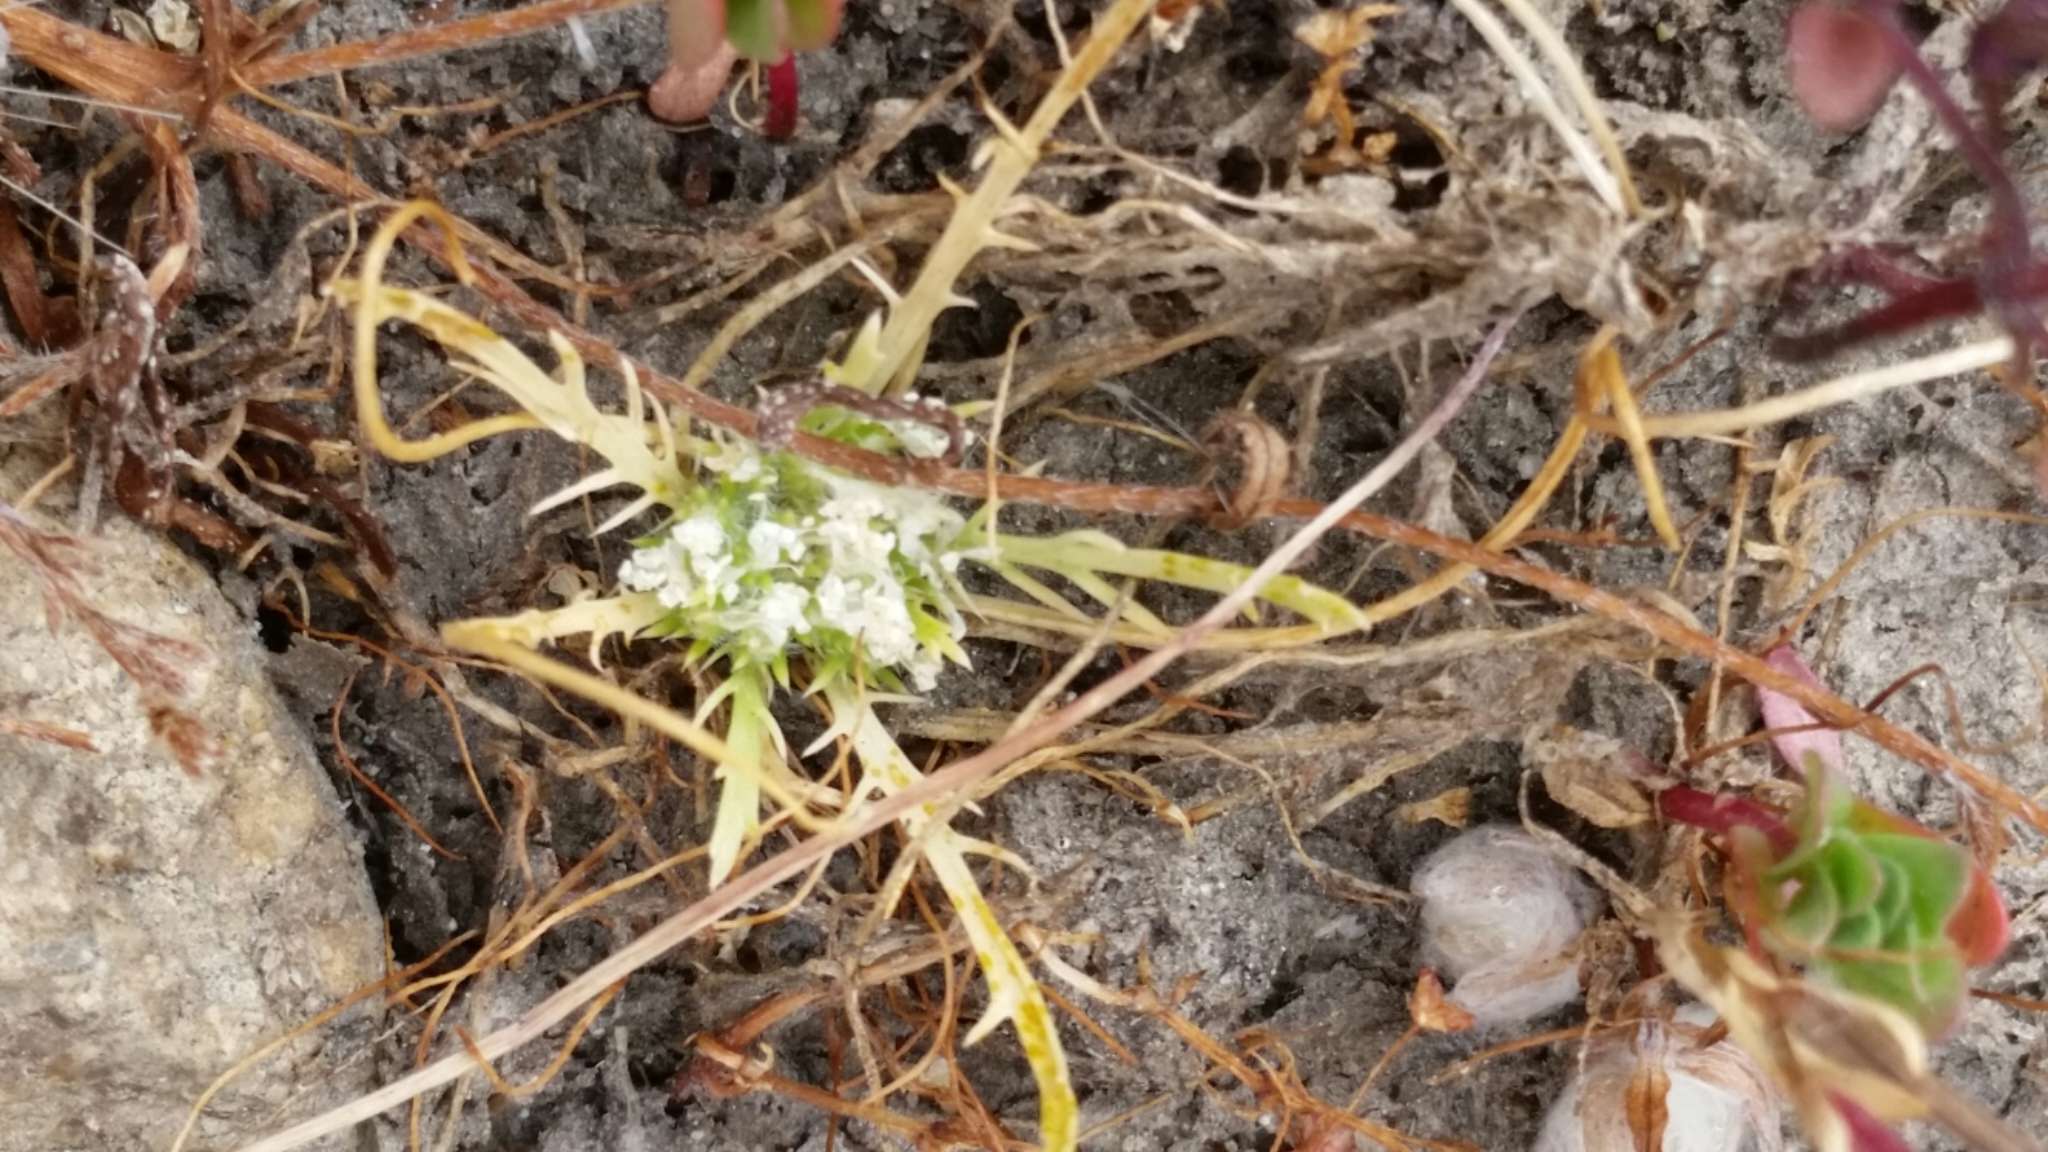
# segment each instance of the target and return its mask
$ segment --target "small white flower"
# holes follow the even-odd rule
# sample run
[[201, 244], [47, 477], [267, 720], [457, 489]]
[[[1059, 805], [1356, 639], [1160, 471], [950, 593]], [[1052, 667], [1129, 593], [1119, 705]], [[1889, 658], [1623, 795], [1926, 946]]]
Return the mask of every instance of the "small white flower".
[[671, 537], [693, 561], [720, 555], [726, 550], [727, 542], [723, 527], [712, 512], [704, 510], [676, 524], [671, 530]]
[[943, 658], [936, 653], [929, 650], [920, 648], [908, 661], [906, 669], [913, 686], [918, 692], [930, 692], [936, 687], [938, 674], [944, 665]]
[[783, 563], [786, 559], [791, 562], [800, 561], [808, 550], [803, 534], [796, 529], [764, 518], [753, 524], [748, 531], [748, 544], [752, 568], [757, 571], [771, 569]]
[[[954, 549], [966, 522], [940, 495], [920, 490], [891, 488], [823, 469], [809, 471], [822, 488], [776, 489], [777, 472], [750, 445], [728, 442], [699, 457], [705, 471], [724, 477], [727, 483], [700, 487], [655, 544], [637, 550], [617, 570], [621, 587], [654, 595], [672, 612], [678, 633], [726, 647], [746, 659], [765, 660], [797, 644], [828, 652], [854, 642], [870, 671], [894, 670], [922, 692], [935, 687], [946, 650], [920, 641], [916, 619], [940, 620], [955, 641], [966, 634], [951, 575], [967, 552]], [[745, 522], [745, 530], [727, 531], [728, 520]]]
[[951, 447], [951, 433], [946, 429], [921, 422], [901, 421], [889, 425], [906, 455], [924, 459], [935, 459], [945, 454]]
[[764, 472], [759, 451], [745, 442], [735, 441], [720, 446], [718, 450], [703, 456], [700, 463], [709, 471], [724, 475], [734, 482], [740, 484], [748, 484], [760, 478]]
[[796, 584], [778, 584], [769, 588], [755, 607], [752, 629], [765, 648], [778, 651], [787, 645], [793, 636], [807, 633], [811, 630], [807, 614], [812, 594]]
[[657, 591], [669, 582], [671, 567], [662, 550], [657, 548], [643, 548], [635, 551], [621, 566], [618, 573], [618, 581], [628, 589], [637, 592]]
[[[816, 533], [831, 554], [834, 569], [852, 575], [873, 575], [887, 572], [891, 553], [895, 552], [897, 539], [894, 533], [873, 530], [866, 519], [841, 518], [827, 518]], [[832, 507], [828, 504], [828, 517]]]
[[844, 631], [843, 623], [852, 618], [849, 595], [850, 590], [846, 582], [836, 574], [828, 574], [819, 581], [814, 593], [814, 597], [820, 622], [830, 627]]
[[848, 631], [857, 631], [869, 662], [877, 667], [900, 665], [914, 657], [920, 650], [901, 586], [892, 581], [870, 584], [862, 588], [859, 627]]
[[835, 521], [864, 526], [873, 520], [888, 515], [889, 507], [864, 485], [858, 489], [835, 484], [835, 495], [826, 501], [820, 509], [820, 514], [828, 525]]

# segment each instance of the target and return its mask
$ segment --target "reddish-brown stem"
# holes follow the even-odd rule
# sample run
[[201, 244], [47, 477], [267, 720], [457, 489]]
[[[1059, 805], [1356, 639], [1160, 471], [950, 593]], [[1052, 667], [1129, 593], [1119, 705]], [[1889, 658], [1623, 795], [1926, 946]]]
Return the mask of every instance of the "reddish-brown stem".
[[1666, 819], [1702, 829], [1710, 833], [1726, 837], [1738, 828], [1752, 829], [1766, 835], [1776, 856], [1789, 853], [1796, 844], [1797, 837], [1779, 812], [1746, 797], [1724, 793], [1711, 793], [1683, 784], [1666, 789], [1658, 795], [1659, 810]]
[[[1841, 324], [1815, 333], [1774, 337], [1773, 352], [1782, 357], [1794, 360], [1818, 359], [1872, 339], [1901, 335], [1935, 323], [1969, 315], [1986, 308], [1985, 287], [1981, 279], [1934, 280], [1914, 277], [1921, 286], [1903, 293], [1896, 291], [1896, 284], [1876, 283], [1894, 298], [1887, 303]], [[2013, 288], [2012, 297], [2029, 304], [2048, 296], [2048, 265], [2034, 264], [2023, 270]]]
[[[1903, 74], [1931, 108], [1978, 178], [1984, 183], [1992, 199], [1992, 233], [2025, 238], [2027, 228], [2024, 203], [1992, 141], [1971, 122], [1967, 114], [1949, 94], [1943, 78], [1928, 64], [1899, 16], [1899, 0], [1864, 0], [1863, 6], [1880, 27]], [[1997, 115], [1997, 109], [1988, 109], [1987, 115]]]
[[[1873, 339], [1902, 335], [1942, 321], [1962, 318], [1980, 311], [1984, 305], [1980, 285], [1973, 279], [1930, 281], [1926, 286], [1899, 296], [1841, 324], [1812, 333], [1775, 336], [1772, 342], [1772, 351], [1781, 358], [1796, 361], [1820, 359]], [[2048, 287], [2048, 270], [2032, 270], [2028, 277], [2028, 292], [2036, 296]]]

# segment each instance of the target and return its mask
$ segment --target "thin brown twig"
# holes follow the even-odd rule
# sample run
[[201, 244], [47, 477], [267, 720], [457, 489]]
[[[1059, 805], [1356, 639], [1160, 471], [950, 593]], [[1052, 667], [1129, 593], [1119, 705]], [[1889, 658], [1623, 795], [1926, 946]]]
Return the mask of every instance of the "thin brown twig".
[[330, 734], [338, 761], [350, 777], [384, 805], [434, 852], [450, 860], [462, 860], [463, 856], [440, 844], [403, 804], [389, 794], [362, 770], [348, 750], [341, 731], [341, 716], [360, 669], [352, 669], [347, 675], [330, 712]]

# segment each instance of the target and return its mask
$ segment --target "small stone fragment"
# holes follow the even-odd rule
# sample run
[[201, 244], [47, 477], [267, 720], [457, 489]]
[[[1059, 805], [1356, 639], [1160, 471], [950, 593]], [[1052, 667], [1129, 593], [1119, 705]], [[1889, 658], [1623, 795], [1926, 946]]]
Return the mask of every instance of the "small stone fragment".
[[[94, 752], [0, 732], [8, 780], [0, 801], [0, 1152], [169, 1148], [199, 1094], [233, 1063], [384, 973], [380, 919], [334, 791], [302, 731], [267, 684], [252, 626], [228, 605], [209, 576], [170, 543], [118, 520], [94, 538], [79, 584], [109, 616], [193, 646], [191, 713], [219, 741], [221, 754], [197, 777], [187, 774], [153, 736], [137, 687], [89, 636], [69, 622], [53, 633], [29, 569], [12, 551], [0, 554], [0, 632], [0, 698], [23, 723], [58, 725], [89, 738]], [[330, 1030], [279, 1052], [227, 1086], [202, 1120], [192, 1147], [226, 1147], [262, 1135], [285, 1108], [298, 1113], [363, 1089], [374, 1062], [358, 1059], [364, 1038]]]

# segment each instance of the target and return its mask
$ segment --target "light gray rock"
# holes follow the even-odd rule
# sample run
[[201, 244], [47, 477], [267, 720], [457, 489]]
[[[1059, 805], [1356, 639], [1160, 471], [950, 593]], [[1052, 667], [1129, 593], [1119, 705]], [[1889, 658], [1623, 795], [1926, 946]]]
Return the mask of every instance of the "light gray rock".
[[[0, 1152], [164, 1152], [207, 1084], [236, 1061], [382, 974], [381, 931], [358, 848], [343, 823], [333, 789], [302, 731], [270, 688], [252, 626], [224, 601], [211, 578], [173, 546], [115, 517], [91, 543], [97, 567], [79, 581], [93, 602], [115, 619], [197, 645], [188, 709], [217, 742], [218, 756], [195, 778], [153, 741], [136, 686], [76, 623], [51, 634], [35, 575], [13, 551], [0, 551], [0, 718], [59, 726], [87, 734], [97, 751], [77, 751], [0, 732]], [[217, 1096], [189, 1149], [221, 1148], [363, 1087], [370, 1069], [362, 1037], [329, 1032], [272, 1055]]]

